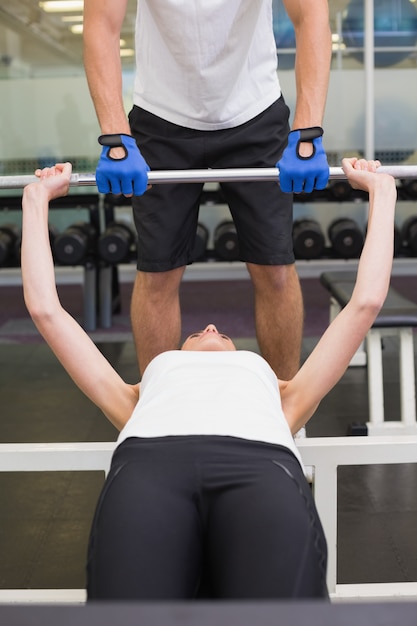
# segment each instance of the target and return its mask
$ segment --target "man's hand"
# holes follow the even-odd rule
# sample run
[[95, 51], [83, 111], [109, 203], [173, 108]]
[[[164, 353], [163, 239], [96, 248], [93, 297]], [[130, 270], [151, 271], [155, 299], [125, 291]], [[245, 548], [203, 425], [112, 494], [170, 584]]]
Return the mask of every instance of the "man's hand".
[[[96, 171], [96, 183], [100, 193], [122, 194], [126, 196], [140, 196], [145, 192], [148, 186], [148, 178], [147, 173], [150, 169], [140, 152], [135, 140], [132, 136], [124, 134], [101, 135], [98, 141], [103, 147]], [[120, 158], [112, 156], [111, 152], [113, 148], [122, 148], [124, 155]]]
[[[277, 164], [279, 171], [279, 180], [282, 191], [287, 192], [301, 193], [302, 192], [309, 193], [315, 189], [324, 189], [327, 184], [329, 176], [329, 168], [326, 155], [322, 143], [323, 130], [319, 127], [313, 127], [304, 129], [294, 130], [289, 133], [288, 142], [281, 159]], [[310, 156], [302, 156], [300, 149], [300, 144], [311, 143]]]

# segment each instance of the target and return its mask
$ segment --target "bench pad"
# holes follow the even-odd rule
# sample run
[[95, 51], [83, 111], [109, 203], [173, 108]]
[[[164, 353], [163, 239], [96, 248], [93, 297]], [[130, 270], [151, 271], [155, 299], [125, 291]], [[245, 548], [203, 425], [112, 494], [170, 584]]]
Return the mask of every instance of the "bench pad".
[[[387, 327], [412, 327], [417, 326], [417, 304], [411, 301], [399, 293], [392, 287], [390, 287], [387, 296], [386, 300], [380, 312], [372, 327], [380, 328]], [[337, 271], [335, 272], [325, 272], [320, 275], [320, 282], [330, 293], [342, 308], [348, 303], [352, 294], [356, 278], [356, 272], [348, 271]]]

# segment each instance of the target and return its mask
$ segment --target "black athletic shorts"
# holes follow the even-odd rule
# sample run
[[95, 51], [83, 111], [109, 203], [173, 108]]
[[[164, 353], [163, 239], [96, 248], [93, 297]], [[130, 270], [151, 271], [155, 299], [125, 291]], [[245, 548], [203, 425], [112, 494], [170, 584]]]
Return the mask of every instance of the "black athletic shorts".
[[[289, 109], [282, 97], [265, 111], [246, 123], [234, 128], [215, 131], [203, 131], [190, 129], [173, 124], [135, 106], [129, 114], [132, 135], [136, 138], [140, 150], [152, 170], [167, 170], [225, 168], [252, 168], [275, 167], [286, 145], [289, 131]], [[161, 272], [171, 270], [191, 263], [203, 184], [197, 183], [156, 184], [142, 196], [133, 198], [134, 218], [138, 236], [138, 270], [150, 272]], [[264, 265], [288, 265], [294, 262], [292, 231], [293, 220], [292, 209], [292, 194], [282, 192], [277, 182], [222, 182], [221, 188], [237, 229], [240, 257], [241, 261]]]

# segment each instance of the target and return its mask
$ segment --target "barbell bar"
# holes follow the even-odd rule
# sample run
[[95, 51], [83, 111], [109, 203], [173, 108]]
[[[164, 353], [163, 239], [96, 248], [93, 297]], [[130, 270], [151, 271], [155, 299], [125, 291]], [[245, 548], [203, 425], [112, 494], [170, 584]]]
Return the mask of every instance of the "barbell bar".
[[[272, 168], [244, 168], [220, 169], [170, 170], [148, 171], [148, 184], [189, 183], [222, 182], [279, 181], [279, 168]], [[417, 179], [417, 165], [394, 165], [378, 167], [378, 173], [387, 173], [398, 179]], [[10, 176], [0, 176], [0, 189], [20, 189], [37, 180], [35, 175], [12, 175]], [[96, 186], [95, 173], [72, 173], [70, 181], [70, 187], [89, 186]], [[330, 167], [330, 180], [346, 180], [346, 176], [341, 167]]]

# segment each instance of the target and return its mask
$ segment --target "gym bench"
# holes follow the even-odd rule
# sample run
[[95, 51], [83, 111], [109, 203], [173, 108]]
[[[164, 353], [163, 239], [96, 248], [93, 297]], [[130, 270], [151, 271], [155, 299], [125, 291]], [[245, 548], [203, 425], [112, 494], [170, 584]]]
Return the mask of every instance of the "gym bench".
[[[367, 365], [368, 385], [369, 419], [362, 431], [354, 434], [383, 435], [417, 435], [414, 351], [413, 328], [417, 326], [417, 304], [407, 299], [390, 286], [386, 300], [379, 314], [362, 345], [351, 361], [351, 366], [360, 365]], [[383, 337], [394, 336], [399, 340], [400, 411], [402, 416], [399, 421], [385, 420], [384, 407], [383, 356]], [[357, 272], [337, 271], [335, 272], [325, 272], [320, 275], [320, 283], [330, 292], [330, 323], [351, 298]]]
[[[313, 493], [328, 545], [328, 559], [327, 582], [331, 599], [335, 601], [358, 600], [417, 599], [417, 582], [337, 584], [337, 484], [338, 466], [417, 463], [417, 436], [401, 436], [394, 438], [381, 436], [376, 438], [338, 437], [308, 438], [295, 439], [307, 470], [311, 472]], [[115, 443], [111, 442], [75, 443], [29, 443], [0, 444], [0, 472], [103, 471], [103, 476], [108, 472]], [[85, 589], [0, 589], [0, 604], [21, 603], [84, 603], [86, 598]]]

